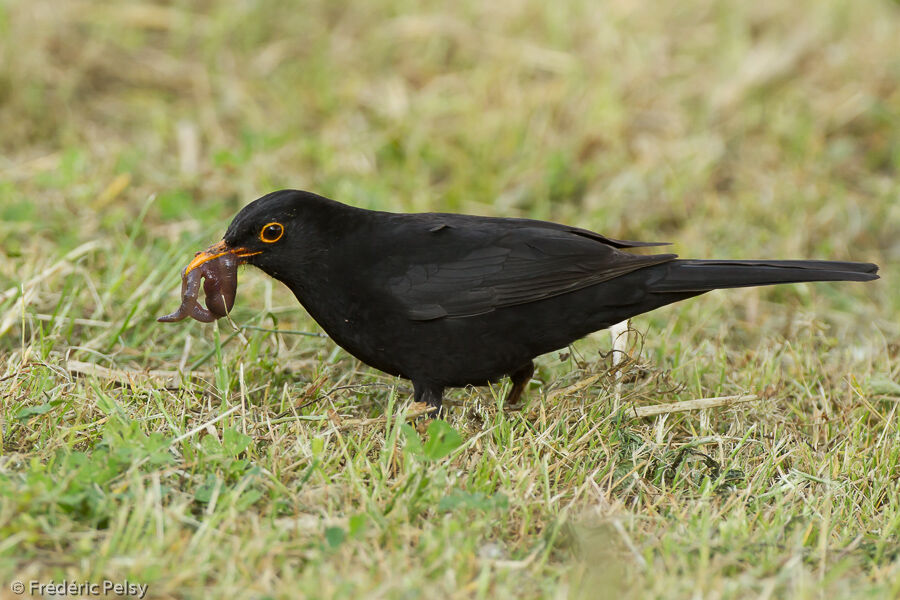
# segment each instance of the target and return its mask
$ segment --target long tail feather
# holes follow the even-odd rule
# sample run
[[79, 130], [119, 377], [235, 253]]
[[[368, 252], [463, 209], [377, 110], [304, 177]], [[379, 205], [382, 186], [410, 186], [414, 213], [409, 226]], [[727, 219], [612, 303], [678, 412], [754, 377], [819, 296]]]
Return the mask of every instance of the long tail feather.
[[665, 275], [650, 286], [650, 291], [656, 293], [680, 292], [699, 293], [715, 289], [744, 287], [803, 282], [828, 281], [871, 281], [879, 278], [876, 273], [878, 269], [876, 264], [850, 262], [802, 260], [675, 260], [654, 268], [667, 271]]

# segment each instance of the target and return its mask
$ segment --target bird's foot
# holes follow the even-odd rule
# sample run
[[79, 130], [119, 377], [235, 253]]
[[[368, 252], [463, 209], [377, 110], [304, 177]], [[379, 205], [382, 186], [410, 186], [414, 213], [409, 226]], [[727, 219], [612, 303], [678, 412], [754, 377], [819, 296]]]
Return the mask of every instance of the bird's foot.
[[432, 384], [427, 384], [419, 382], [413, 381], [414, 391], [414, 400], [416, 404], [423, 404], [428, 408], [433, 409], [420, 415], [416, 421], [416, 428], [427, 426], [428, 422], [435, 418], [442, 418], [444, 410], [442, 405], [443, 387]]
[[524, 392], [534, 373], [534, 363], [530, 361], [529, 362], [510, 374], [512, 385], [504, 401], [504, 406], [514, 409], [519, 408], [518, 404]]

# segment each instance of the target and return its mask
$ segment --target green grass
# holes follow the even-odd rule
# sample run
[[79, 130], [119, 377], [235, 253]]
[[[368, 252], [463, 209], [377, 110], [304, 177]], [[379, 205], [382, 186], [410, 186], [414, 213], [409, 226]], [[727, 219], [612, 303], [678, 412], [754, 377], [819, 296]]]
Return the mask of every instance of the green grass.
[[[0, 597], [13, 581], [124, 580], [149, 584], [151, 598], [377, 597], [894, 598], [900, 594], [900, 292], [900, 7], [890, 1], [626, 2], [430, 2], [173, 2], [164, 4], [6, 0], [0, 14]], [[281, 285], [250, 269], [242, 272], [233, 322], [157, 324], [178, 302], [179, 271], [195, 251], [218, 239], [233, 214], [246, 202], [279, 186], [308, 189], [360, 206], [401, 211], [435, 210], [554, 219], [628, 239], [663, 239], [686, 257], [855, 259], [880, 263], [884, 279], [872, 284], [827, 284], [719, 292], [638, 317], [618, 401], [607, 336], [600, 334], [540, 360], [523, 408], [511, 411], [500, 403], [505, 386], [452, 391], [448, 420], [406, 425], [412, 386], [367, 368], [323, 337], [317, 327]], [[634, 421], [614, 407], [755, 392], [761, 400], [731, 407]]]

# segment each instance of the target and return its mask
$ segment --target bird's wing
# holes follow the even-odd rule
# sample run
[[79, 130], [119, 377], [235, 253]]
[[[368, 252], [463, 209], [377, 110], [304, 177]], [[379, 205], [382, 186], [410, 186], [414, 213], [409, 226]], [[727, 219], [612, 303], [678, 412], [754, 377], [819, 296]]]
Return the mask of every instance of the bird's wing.
[[389, 292], [406, 310], [408, 317], [413, 320], [430, 320], [448, 317], [462, 317], [482, 314], [499, 308], [533, 302], [580, 289], [617, 277], [641, 268], [675, 259], [675, 254], [635, 255], [618, 250], [602, 236], [585, 236], [583, 230], [530, 226], [509, 229], [481, 239], [460, 239], [452, 227], [431, 228], [431, 239], [413, 265], [405, 265], [402, 273], [388, 280]]

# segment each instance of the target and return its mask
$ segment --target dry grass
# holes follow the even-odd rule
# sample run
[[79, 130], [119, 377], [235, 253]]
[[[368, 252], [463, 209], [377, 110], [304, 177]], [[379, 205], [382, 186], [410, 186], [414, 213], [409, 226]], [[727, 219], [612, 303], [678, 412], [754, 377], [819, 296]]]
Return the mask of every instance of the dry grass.
[[[900, 11], [894, 2], [611, 2], [416, 3], [136, 2], [10, 0], [0, 5], [0, 413], [0, 596], [13, 580], [120, 580], [149, 583], [151, 597], [459, 597], [892, 598], [900, 595], [900, 363], [900, 268]], [[286, 186], [310, 189], [361, 206], [398, 210], [448, 210], [563, 220], [623, 238], [670, 240], [682, 256], [859, 259], [881, 263], [884, 280], [870, 285], [826, 284], [716, 293], [635, 319], [628, 361], [614, 366], [607, 335], [583, 340], [566, 353], [543, 357], [523, 407], [502, 407], [502, 389], [456, 390], [449, 419], [421, 432], [408, 425], [410, 386], [364, 367], [324, 338], [285, 290], [254, 271], [242, 272], [235, 323], [159, 325], [152, 319], [177, 303], [178, 270], [195, 249], [217, 238], [238, 207], [264, 192]], [[758, 401], [636, 420], [624, 408], [749, 393]]]

